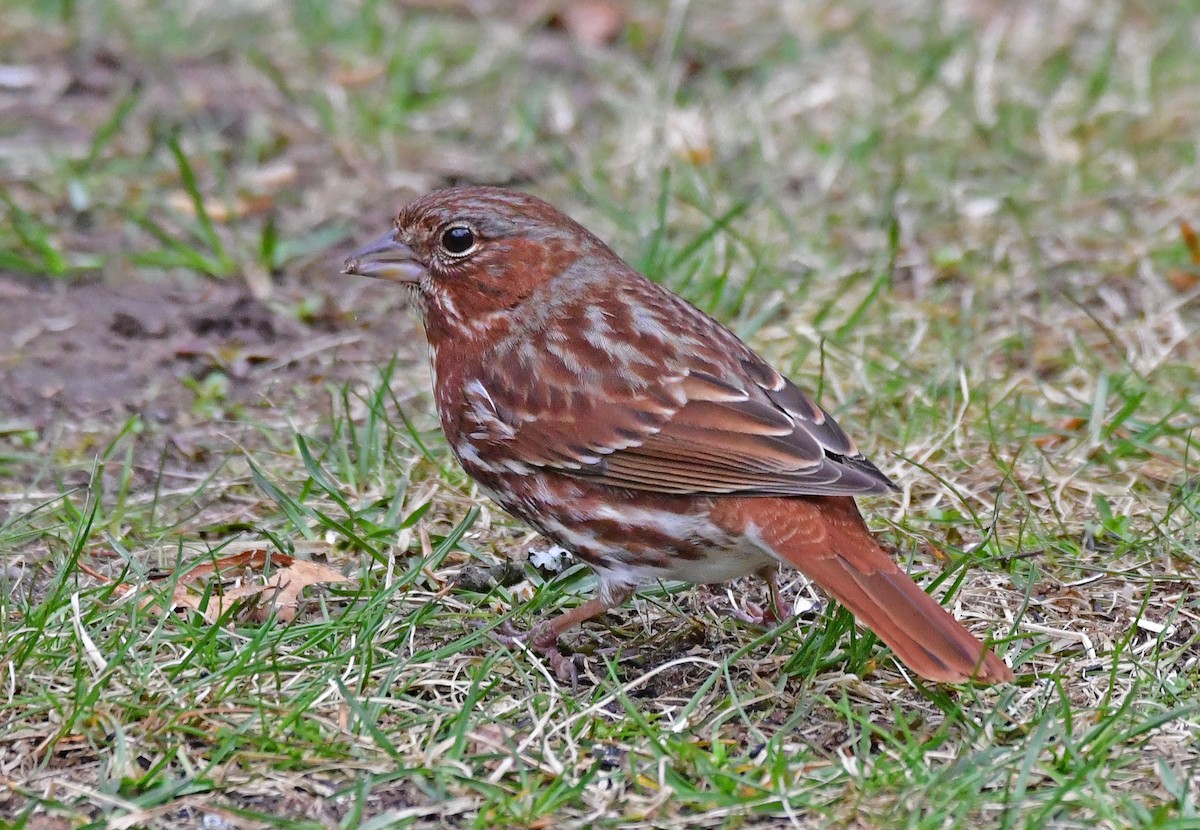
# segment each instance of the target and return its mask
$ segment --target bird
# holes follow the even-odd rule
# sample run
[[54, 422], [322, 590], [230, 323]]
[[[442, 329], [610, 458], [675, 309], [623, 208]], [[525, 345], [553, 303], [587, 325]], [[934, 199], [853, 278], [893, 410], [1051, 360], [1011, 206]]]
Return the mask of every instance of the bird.
[[823, 408], [717, 320], [634, 269], [591, 232], [544, 200], [521, 191], [489, 186], [462, 186], [431, 191], [401, 208], [391, 230], [345, 259], [343, 273], [387, 280], [405, 290], [428, 339], [435, 405], [449, 448], [483, 494], [596, 571], [597, 595], [524, 633], [525, 643], [548, 659], [559, 678], [574, 678], [574, 663], [557, 648], [562, 633], [627, 601], [640, 586], [666, 580], [710, 584], [756, 574], [766, 579], [772, 601], [767, 618], [785, 618], [792, 612], [776, 585], [780, 566], [796, 568], [876, 634], [911, 671], [932, 682], [989, 684], [1013, 681], [1013, 671], [907, 575], [878, 544], [857, 508], [856, 497], [887, 493], [896, 487]]

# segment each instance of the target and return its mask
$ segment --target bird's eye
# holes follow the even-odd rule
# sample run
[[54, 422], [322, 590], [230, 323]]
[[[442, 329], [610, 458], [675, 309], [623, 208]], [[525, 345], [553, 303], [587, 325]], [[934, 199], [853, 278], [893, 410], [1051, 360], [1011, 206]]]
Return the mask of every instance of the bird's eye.
[[458, 225], [448, 228], [441, 237], [441, 245], [446, 252], [455, 256], [465, 255], [475, 247], [476, 241], [475, 235], [472, 229], [466, 226]]

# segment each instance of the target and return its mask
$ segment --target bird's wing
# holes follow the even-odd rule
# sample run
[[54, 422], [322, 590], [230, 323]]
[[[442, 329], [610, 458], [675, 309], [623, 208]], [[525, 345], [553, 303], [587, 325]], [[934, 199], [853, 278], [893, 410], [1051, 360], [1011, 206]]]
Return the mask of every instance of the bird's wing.
[[577, 372], [559, 371], [535, 384], [522, 381], [526, 375], [500, 363], [489, 367], [479, 381], [466, 386], [473, 436], [498, 454], [496, 463], [544, 468], [616, 487], [673, 494], [814, 495], [854, 495], [883, 492], [892, 487], [890, 480], [860, 453], [842, 429], [809, 396], [730, 336], [742, 354], [724, 354], [718, 362], [699, 360], [704, 366], [670, 365], [650, 383], [623, 385], [614, 372], [585, 381]]
[[892, 482], [862, 455], [833, 419], [797, 386], [765, 365], [742, 361], [746, 380], [757, 374], [765, 383], [731, 383], [700, 371], [690, 372], [673, 383], [684, 401], [656, 430], [645, 435], [640, 443], [610, 452], [584, 473], [612, 485], [674, 493], [708, 493], [850, 495], [887, 491]]

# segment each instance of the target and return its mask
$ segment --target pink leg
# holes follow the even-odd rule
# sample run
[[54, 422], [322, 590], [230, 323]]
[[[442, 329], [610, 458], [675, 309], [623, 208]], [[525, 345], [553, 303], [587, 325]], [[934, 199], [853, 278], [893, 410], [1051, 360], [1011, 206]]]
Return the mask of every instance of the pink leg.
[[782, 594], [778, 585], [778, 566], [770, 565], [759, 571], [758, 575], [765, 579], [768, 585], [770, 597], [770, 606], [764, 617], [764, 622], [779, 623], [790, 619], [793, 615], [793, 609], [791, 603]]
[[569, 681], [574, 685], [577, 680], [577, 671], [574, 660], [563, 655], [557, 645], [559, 637], [568, 630], [604, 613], [629, 599], [634, 593], [634, 588], [623, 588], [611, 594], [604, 592], [578, 606], [536, 626], [528, 632], [516, 632], [511, 625], [506, 624], [500, 628], [500, 633], [509, 640], [526, 642], [531, 649], [544, 657], [550, 664], [558, 678], [564, 682]]
[[769, 606], [764, 610], [753, 602], [745, 601], [746, 611], [734, 607], [733, 616], [737, 619], [753, 625], [774, 625], [790, 619], [793, 613], [791, 603], [782, 594], [778, 585], [778, 565], [768, 565], [755, 573], [766, 581], [769, 591]]

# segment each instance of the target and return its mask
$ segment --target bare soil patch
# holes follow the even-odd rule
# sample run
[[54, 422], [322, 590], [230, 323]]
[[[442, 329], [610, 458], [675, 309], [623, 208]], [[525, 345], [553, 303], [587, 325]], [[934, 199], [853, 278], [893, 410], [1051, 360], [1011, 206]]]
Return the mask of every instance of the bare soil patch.
[[411, 322], [401, 307], [401, 298], [384, 286], [350, 285], [337, 297], [324, 291], [318, 308], [301, 319], [294, 311], [305, 299], [306, 288], [295, 283], [280, 287], [267, 302], [256, 298], [239, 285], [210, 281], [130, 282], [115, 286], [92, 282], [45, 287], [0, 274], [0, 411], [4, 420], [39, 430], [67, 415], [74, 424], [115, 425], [138, 413], [152, 423], [169, 424], [191, 420], [197, 413], [197, 384], [216, 372], [228, 378], [228, 399], [235, 404], [295, 407], [313, 399], [312, 391], [364, 377], [399, 351], [409, 360], [420, 360]]

